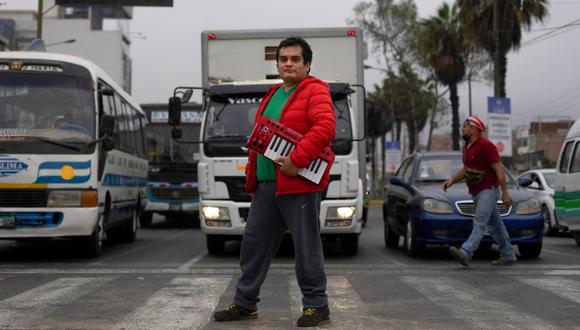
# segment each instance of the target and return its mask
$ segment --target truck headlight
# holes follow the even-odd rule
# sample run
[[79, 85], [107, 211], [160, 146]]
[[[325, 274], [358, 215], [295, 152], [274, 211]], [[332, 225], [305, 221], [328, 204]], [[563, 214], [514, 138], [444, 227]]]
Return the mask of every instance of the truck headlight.
[[431, 198], [427, 198], [423, 200], [422, 204], [423, 210], [430, 213], [441, 214], [453, 214], [453, 210], [450, 204], [446, 202], [440, 201]]
[[538, 199], [534, 198], [530, 198], [530, 199], [523, 201], [519, 203], [518, 204], [516, 208], [516, 214], [521, 215], [526, 215], [530, 214], [539, 213], [541, 210], [541, 205]]
[[353, 205], [349, 207], [329, 207], [327, 212], [326, 219], [350, 219], [352, 218], [354, 214], [356, 209]]
[[216, 220], [229, 220], [230, 218], [228, 208], [224, 207], [203, 206], [202, 209], [203, 216], [207, 219]]

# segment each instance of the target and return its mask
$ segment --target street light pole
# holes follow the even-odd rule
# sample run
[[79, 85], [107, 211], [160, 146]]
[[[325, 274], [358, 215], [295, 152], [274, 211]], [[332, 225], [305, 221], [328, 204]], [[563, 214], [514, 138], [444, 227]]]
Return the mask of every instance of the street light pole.
[[42, 35], [43, 17], [43, 0], [38, 0], [37, 20], [37, 35], [36, 39], [42, 39]]

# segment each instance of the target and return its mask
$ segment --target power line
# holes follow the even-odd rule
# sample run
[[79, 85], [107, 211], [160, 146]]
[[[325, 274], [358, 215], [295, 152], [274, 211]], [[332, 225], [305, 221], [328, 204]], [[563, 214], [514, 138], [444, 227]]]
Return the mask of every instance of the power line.
[[557, 30], [553, 30], [531, 39], [523, 43], [520, 48], [523, 48], [540, 42], [554, 37], [563, 33], [569, 32], [575, 29], [579, 26], [580, 20], [580, 18], [562, 26]]

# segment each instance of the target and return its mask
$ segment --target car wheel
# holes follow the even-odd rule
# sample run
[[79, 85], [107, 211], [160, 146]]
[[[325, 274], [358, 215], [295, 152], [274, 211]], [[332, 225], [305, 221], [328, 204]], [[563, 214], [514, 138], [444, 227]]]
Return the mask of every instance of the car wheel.
[[392, 229], [388, 223], [388, 221], [384, 221], [384, 236], [385, 246], [388, 248], [397, 248], [399, 244], [400, 237], [398, 234], [394, 233]]
[[580, 247], [580, 231], [575, 231], [570, 233], [572, 234], [575, 241], [578, 247], [579, 245]]
[[542, 249], [542, 241], [541, 241], [537, 243], [525, 244], [518, 244], [518, 249], [522, 258], [525, 258], [530, 259], [539, 257], [540, 254]]
[[417, 244], [416, 239], [416, 233], [415, 226], [411, 218], [410, 217], [407, 223], [407, 229], [404, 241], [404, 245], [407, 255], [411, 257], [416, 257], [420, 254], [421, 246]]
[[542, 208], [542, 215], [544, 219], [544, 224], [543, 235], [545, 236], [549, 236], [551, 235], [553, 231], [549, 209], [548, 210], [547, 206], [543, 205]]
[[341, 238], [341, 250], [343, 254], [352, 256], [357, 254], [358, 250], [359, 240], [359, 235], [357, 234], [349, 234], [347, 235], [343, 235]]
[[225, 242], [224, 238], [219, 235], [206, 235], [206, 243], [209, 254], [214, 255], [218, 255], [223, 253], [225, 249]]
[[150, 227], [152, 223], [153, 213], [151, 212], [143, 212], [140, 217], [139, 220], [140, 226], [144, 228], [149, 227]]

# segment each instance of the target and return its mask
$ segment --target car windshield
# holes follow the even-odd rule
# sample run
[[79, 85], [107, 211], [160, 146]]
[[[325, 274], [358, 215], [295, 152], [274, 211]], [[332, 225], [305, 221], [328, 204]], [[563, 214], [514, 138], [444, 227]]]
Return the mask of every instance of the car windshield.
[[[420, 161], [416, 179], [417, 182], [442, 182], [456, 175], [463, 167], [461, 156], [455, 156], [453, 157], [438, 157], [429, 158], [425, 157]], [[515, 181], [507, 169], [504, 166], [504, 170], [506, 175], [506, 181], [508, 185], [514, 185]]]
[[33, 75], [22, 73], [2, 73], [0, 80], [0, 146], [2, 152], [17, 153], [38, 153], [63, 152], [68, 148], [63, 148], [63, 144], [83, 144], [94, 139], [95, 135], [95, 113], [91, 79], [71, 76], [43, 74]]
[[546, 182], [549, 187], [553, 188], [555, 181], [555, 177], [556, 177], [555, 173], [543, 173], [544, 177]]
[[463, 165], [462, 161], [460, 157], [454, 157], [452, 158], [426, 158], [422, 159], [419, 165], [419, 170], [417, 174], [417, 182], [442, 182], [453, 176], [462, 169]]

